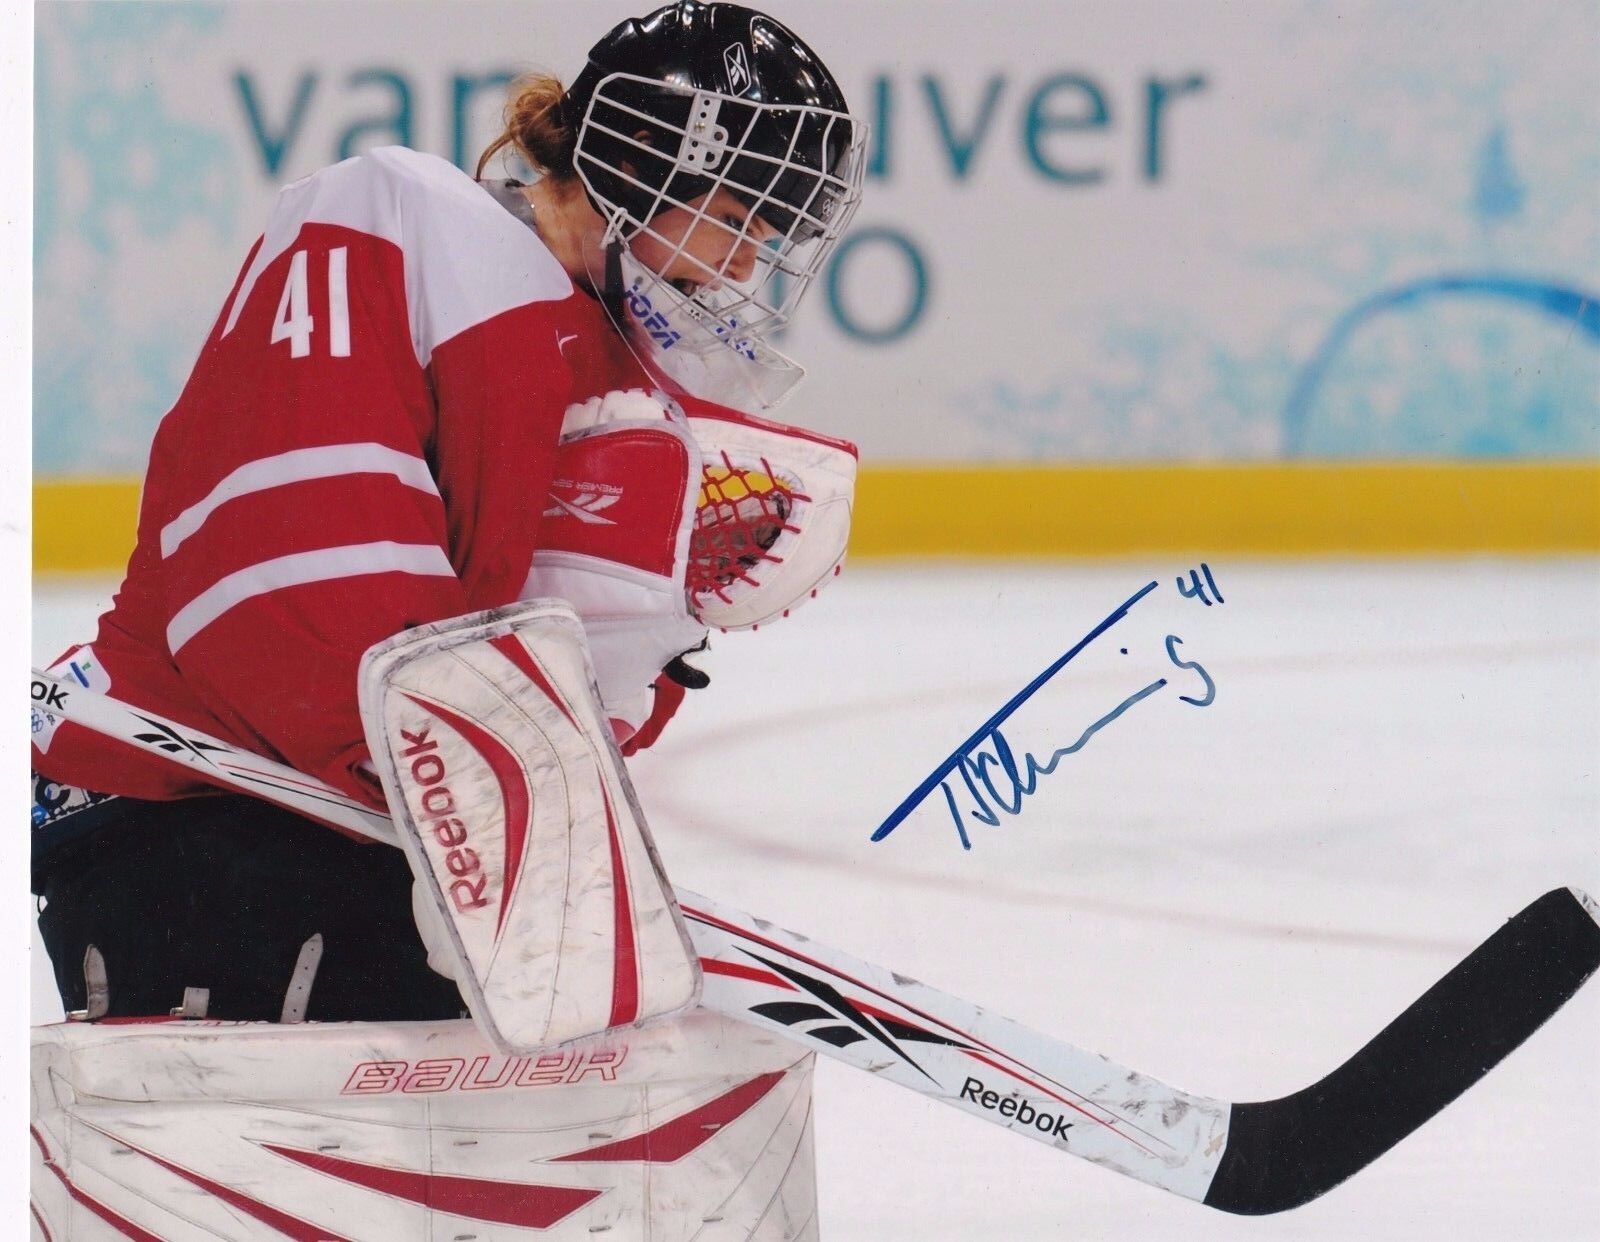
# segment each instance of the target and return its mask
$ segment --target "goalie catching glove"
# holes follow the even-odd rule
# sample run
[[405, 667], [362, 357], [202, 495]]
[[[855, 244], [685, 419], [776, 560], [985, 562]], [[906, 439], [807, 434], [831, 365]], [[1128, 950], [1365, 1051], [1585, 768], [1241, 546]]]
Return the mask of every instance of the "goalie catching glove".
[[554, 481], [523, 596], [567, 599], [583, 622], [607, 715], [623, 738], [642, 728], [657, 704], [649, 691], [666, 665], [704, 640], [708, 628], [748, 629], [772, 623], [818, 592], [838, 571], [848, 538], [856, 465], [855, 446], [794, 427], [767, 422], [685, 396], [681, 404], [636, 390], [610, 392], [567, 409]]
[[419, 923], [436, 969], [442, 954], [484, 1036], [501, 1052], [522, 1053], [684, 1009], [698, 997], [700, 970], [597, 695], [581, 623], [561, 600], [537, 600], [402, 632], [367, 651], [360, 669], [360, 704], [368, 743], [415, 878]]

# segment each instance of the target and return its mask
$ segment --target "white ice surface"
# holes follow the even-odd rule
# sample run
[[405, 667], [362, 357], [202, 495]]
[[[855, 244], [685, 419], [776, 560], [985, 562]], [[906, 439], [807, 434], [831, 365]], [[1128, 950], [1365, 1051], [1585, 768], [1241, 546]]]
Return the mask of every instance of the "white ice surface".
[[[1227, 603], [1207, 611], [1165, 589], [1153, 616], [1216, 679], [1217, 701], [1202, 711], [1176, 703], [1193, 678], [1134, 707], [1048, 778], [1019, 816], [976, 832], [971, 853], [930, 813], [874, 846], [869, 832], [959, 741], [1143, 582], [1187, 569], [1177, 561], [1040, 566], [852, 569], [825, 597], [769, 631], [715, 639], [709, 692], [693, 694], [658, 746], [634, 761], [634, 777], [675, 882], [760, 914], [1187, 1089], [1237, 1101], [1284, 1095], [1332, 1070], [1514, 911], [1558, 885], [1600, 889], [1600, 563], [1577, 560], [1376, 563], [1212, 563]], [[1600, 984], [1592, 984], [1499, 1069], [1396, 1150], [1322, 1200], [1278, 1218], [1231, 1218], [1146, 1188], [829, 1061], [819, 1066], [815, 1104], [825, 1239], [1448, 1239], [1452, 1242], [1600, 1239]], [[110, 584], [43, 589], [36, 598], [34, 656], [46, 659], [89, 632]], [[1057, 679], [1081, 674], [1073, 709], [1012, 743], [1063, 745], [1133, 688], [1083, 660]], [[60, 1015], [41, 951], [35, 954], [35, 1021]]]

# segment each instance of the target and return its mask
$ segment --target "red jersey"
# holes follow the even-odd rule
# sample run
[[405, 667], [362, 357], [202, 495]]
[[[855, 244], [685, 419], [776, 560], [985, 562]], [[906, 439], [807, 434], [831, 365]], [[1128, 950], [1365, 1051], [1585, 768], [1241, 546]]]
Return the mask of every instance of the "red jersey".
[[[356, 700], [357, 664], [366, 647], [404, 628], [517, 600], [537, 546], [564, 412], [570, 403], [645, 381], [598, 302], [574, 285], [538, 236], [470, 178], [440, 158], [388, 147], [336, 165], [283, 189], [179, 398], [156, 432], [142, 498], [137, 544], [121, 587], [90, 648], [75, 648], [62, 660], [92, 670], [93, 687], [274, 758], [381, 805], [381, 793], [359, 766], [368, 757]], [[34, 768], [52, 781], [141, 798], [164, 799], [209, 791], [184, 769], [148, 759], [65, 722], [35, 739]]]

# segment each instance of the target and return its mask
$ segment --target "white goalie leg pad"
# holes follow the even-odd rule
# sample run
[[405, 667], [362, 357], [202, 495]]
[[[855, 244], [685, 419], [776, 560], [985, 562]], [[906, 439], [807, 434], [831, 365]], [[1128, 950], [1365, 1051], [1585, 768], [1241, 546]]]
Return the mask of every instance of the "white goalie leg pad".
[[812, 1055], [782, 1038], [700, 1009], [680, 1017], [527, 1056], [495, 1053], [468, 1022], [284, 1026], [260, 1023], [61, 1024], [34, 1029], [32, 1044], [32, 1206], [35, 1235], [56, 1242], [159, 1238], [166, 1242], [302, 1238], [341, 1242], [434, 1242], [441, 1238], [590, 1242], [599, 1237], [713, 1242], [801, 1240], [817, 1238], [811, 1115]]
[[700, 968], [599, 701], [580, 621], [562, 601], [538, 600], [404, 632], [372, 648], [361, 661], [360, 702], [368, 743], [419, 887], [437, 911], [454, 977], [485, 1037], [502, 1052], [526, 1052], [685, 1009], [699, 995]]

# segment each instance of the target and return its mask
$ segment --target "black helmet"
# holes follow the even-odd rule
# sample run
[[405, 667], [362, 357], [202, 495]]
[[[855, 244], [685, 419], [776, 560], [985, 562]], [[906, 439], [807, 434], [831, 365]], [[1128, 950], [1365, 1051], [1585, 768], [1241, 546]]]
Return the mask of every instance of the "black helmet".
[[686, 204], [724, 185], [791, 243], [806, 243], [835, 230], [829, 227], [858, 196], [864, 125], [849, 116], [843, 93], [819, 57], [784, 25], [741, 5], [682, 0], [647, 16], [622, 22], [590, 49], [588, 63], [563, 100], [564, 118], [580, 127], [574, 164], [596, 204], [608, 217], [620, 210], [635, 230], [665, 207]]
[[[607, 273], [595, 282], [624, 328], [674, 360], [716, 370], [729, 364], [727, 353], [757, 364], [762, 376], [757, 404], [771, 405], [799, 379], [800, 368], [764, 343], [765, 336], [788, 320], [839, 239], [860, 199], [867, 126], [849, 114], [837, 82], [813, 52], [781, 23], [739, 4], [680, 2], [618, 25], [590, 50], [588, 63], [562, 100], [563, 119], [577, 130], [573, 167], [606, 224]], [[696, 271], [670, 280], [632, 260], [633, 242], [646, 236], [666, 244]], [[696, 257], [688, 239], [702, 229], [722, 230], [721, 266]], [[727, 190], [747, 208], [742, 221], [704, 210], [709, 195]], [[651, 223], [672, 207], [692, 215], [689, 230], [657, 230]]]

